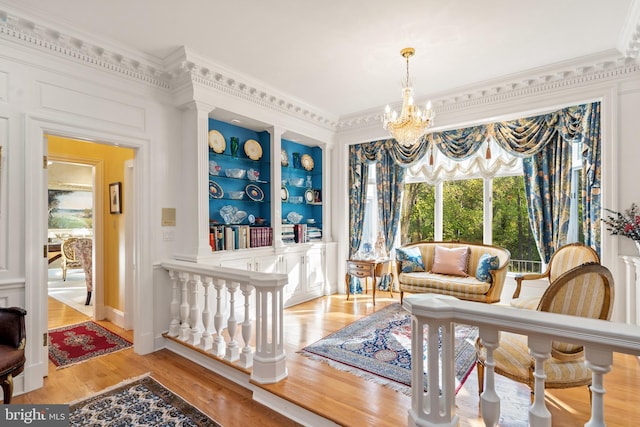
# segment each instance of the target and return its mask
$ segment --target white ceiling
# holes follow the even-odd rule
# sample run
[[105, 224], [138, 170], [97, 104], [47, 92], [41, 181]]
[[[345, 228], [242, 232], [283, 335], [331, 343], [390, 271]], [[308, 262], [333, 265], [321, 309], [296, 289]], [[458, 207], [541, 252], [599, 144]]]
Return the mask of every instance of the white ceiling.
[[24, 14], [35, 22], [126, 55], [137, 57], [144, 53], [150, 61], [159, 62], [182, 45], [222, 66], [259, 81], [332, 117], [340, 117], [398, 102], [400, 98], [400, 80], [404, 74], [404, 61], [399, 52], [402, 47], [416, 47], [416, 55], [411, 61], [411, 72], [418, 99], [476, 83], [551, 64], [619, 48], [622, 30], [631, 26], [627, 21], [637, 0], [399, 0], [395, 1], [335, 0], [314, 1], [294, 0], [107, 0], [0, 0], [7, 10]]

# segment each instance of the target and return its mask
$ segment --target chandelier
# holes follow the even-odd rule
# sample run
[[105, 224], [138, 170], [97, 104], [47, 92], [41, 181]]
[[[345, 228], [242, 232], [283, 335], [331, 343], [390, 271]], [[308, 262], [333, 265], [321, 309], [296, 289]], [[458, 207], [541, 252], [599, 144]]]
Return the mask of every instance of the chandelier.
[[430, 100], [426, 105], [426, 109], [422, 110], [418, 108], [414, 105], [413, 94], [413, 90], [409, 76], [409, 58], [415, 54], [415, 48], [403, 48], [400, 53], [406, 60], [406, 79], [403, 83], [403, 94], [402, 109], [399, 116], [396, 111], [391, 111], [389, 105], [386, 106], [383, 118], [383, 128], [388, 131], [391, 136], [404, 146], [409, 147], [417, 143], [427, 130], [432, 124], [432, 120], [435, 115], [432, 109]]

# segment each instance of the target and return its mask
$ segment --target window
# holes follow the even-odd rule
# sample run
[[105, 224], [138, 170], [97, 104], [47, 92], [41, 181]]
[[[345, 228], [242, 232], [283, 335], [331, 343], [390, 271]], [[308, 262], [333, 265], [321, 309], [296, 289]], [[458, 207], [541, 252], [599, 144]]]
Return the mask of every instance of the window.
[[465, 179], [467, 180], [445, 181], [443, 185], [443, 240], [457, 240], [472, 243], [483, 243], [483, 225], [484, 221], [483, 212], [483, 179]]
[[400, 244], [403, 245], [407, 243], [425, 240], [434, 240], [434, 225], [435, 187], [426, 183], [421, 182], [406, 184], [404, 189], [400, 222]]
[[377, 238], [378, 230], [378, 223], [377, 196], [375, 164], [370, 164], [368, 170], [368, 174], [366, 194], [366, 202], [363, 223], [363, 230], [360, 248], [359, 251], [365, 254], [373, 250]]
[[540, 272], [540, 256], [530, 228], [523, 176], [498, 177], [493, 179], [492, 217], [492, 243], [510, 250], [511, 255], [510, 271], [527, 272]]

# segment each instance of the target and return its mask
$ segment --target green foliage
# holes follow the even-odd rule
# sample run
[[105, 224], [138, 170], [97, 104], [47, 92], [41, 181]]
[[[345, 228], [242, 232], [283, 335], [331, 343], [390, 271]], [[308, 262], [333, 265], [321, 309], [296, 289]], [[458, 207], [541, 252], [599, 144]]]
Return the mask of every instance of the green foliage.
[[511, 253], [511, 258], [515, 260], [541, 261], [530, 226], [524, 186], [523, 176], [497, 177], [493, 181], [493, 244], [507, 248]]
[[468, 179], [470, 180], [449, 181], [445, 182], [443, 188], [443, 240], [458, 240], [473, 243], [483, 243], [483, 179]]
[[434, 217], [435, 191], [434, 187], [425, 183], [405, 184], [403, 199], [403, 204], [401, 214], [401, 244], [426, 240], [433, 240], [434, 236]]
[[[493, 182], [493, 244], [507, 248], [511, 253], [511, 259], [521, 260], [540, 261], [539, 254], [530, 228], [523, 180], [522, 176], [494, 178]], [[443, 186], [443, 240], [459, 240], [474, 243], [483, 243], [483, 226], [484, 216], [483, 211], [484, 187], [483, 178], [445, 182]], [[424, 183], [405, 184], [401, 217], [401, 244], [434, 238], [434, 221], [435, 187]]]

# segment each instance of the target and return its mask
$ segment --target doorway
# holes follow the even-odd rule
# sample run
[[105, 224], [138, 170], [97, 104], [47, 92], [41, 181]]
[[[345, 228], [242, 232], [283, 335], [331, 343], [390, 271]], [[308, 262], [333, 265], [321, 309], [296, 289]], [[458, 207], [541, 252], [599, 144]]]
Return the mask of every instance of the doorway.
[[80, 312], [89, 318], [93, 318], [93, 300], [92, 296], [93, 270], [90, 258], [86, 258], [77, 253], [76, 242], [82, 241], [89, 250], [93, 247], [94, 199], [94, 166], [90, 164], [54, 160], [49, 157], [48, 162], [48, 275], [48, 296], [69, 307]]

